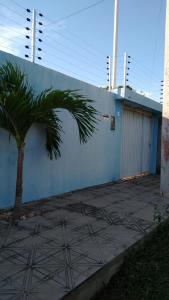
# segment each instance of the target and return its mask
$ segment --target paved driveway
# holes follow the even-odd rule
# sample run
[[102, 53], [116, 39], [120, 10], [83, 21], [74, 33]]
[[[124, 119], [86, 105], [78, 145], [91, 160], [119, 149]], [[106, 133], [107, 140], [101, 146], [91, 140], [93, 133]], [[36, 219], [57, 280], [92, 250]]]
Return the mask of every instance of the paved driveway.
[[163, 211], [167, 201], [160, 197], [159, 188], [159, 178], [149, 176], [133, 180], [116, 184], [109, 184], [82, 190], [64, 195], [60, 197], [53, 197], [48, 200], [50, 200], [35, 206], [34, 211], [37, 215], [21, 221], [17, 227], [13, 227], [2, 221], [0, 223], [0, 299], [3, 300], [57, 300], [73, 289], [102, 267], [152, 230], [154, 226], [153, 220], [154, 210], [154, 205], [158, 203]]

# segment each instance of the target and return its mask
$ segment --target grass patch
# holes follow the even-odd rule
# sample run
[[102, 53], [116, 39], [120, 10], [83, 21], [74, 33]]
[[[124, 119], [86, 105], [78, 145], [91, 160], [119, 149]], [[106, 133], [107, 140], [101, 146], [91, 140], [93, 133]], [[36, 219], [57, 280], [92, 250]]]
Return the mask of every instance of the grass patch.
[[126, 257], [124, 262], [119, 272], [114, 276], [112, 278], [109, 283], [93, 300], [162, 300], [169, 300], [169, 222], [168, 220], [163, 224], [161, 224], [148, 240], [147, 240], [136, 250], [131, 251], [129, 255]]

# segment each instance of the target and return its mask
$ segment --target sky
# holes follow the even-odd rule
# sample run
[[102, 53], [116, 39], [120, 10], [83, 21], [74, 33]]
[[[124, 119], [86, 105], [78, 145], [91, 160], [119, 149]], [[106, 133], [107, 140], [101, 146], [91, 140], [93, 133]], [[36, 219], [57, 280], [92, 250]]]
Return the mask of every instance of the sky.
[[[114, 0], [66, 0], [58, 1], [50, 0], [46, 1], [38, 0], [0, 0], [0, 49], [4, 51], [9, 52], [24, 58], [25, 54], [30, 56], [31, 41], [25, 38], [25, 34], [31, 35], [31, 31], [26, 31], [25, 26], [31, 27], [31, 23], [25, 20], [28, 18], [32, 19], [31, 13], [26, 12], [26, 8], [37, 10], [37, 21], [43, 23], [43, 25], [37, 25], [36, 38], [36, 48], [42, 48], [41, 52], [37, 50], [35, 55], [42, 57], [42, 61], [36, 58], [36, 62], [38, 63], [97, 86], [105, 87], [107, 84], [107, 72], [106, 67], [107, 55], [112, 55], [113, 37]], [[160, 102], [160, 82], [163, 78], [164, 43], [165, 29], [165, 0], [119, 0], [119, 22], [118, 45], [118, 52], [117, 85], [123, 85], [123, 58], [125, 50], [130, 57], [128, 84], [137, 91], [144, 94]], [[38, 38], [43, 39], [42, 43], [38, 42]], [[44, 32], [41, 34], [37, 31], [40, 29]], [[43, 14], [43, 17], [38, 16], [39, 12]], [[30, 48], [26, 50], [25, 45], [28, 45]]]

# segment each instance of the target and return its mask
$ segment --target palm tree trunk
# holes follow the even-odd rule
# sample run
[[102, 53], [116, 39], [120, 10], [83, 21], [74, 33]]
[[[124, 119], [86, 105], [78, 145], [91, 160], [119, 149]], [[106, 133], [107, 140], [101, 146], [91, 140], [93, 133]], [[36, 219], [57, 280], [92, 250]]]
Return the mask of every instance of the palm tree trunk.
[[17, 169], [16, 187], [15, 202], [14, 211], [13, 215], [13, 219], [16, 220], [19, 218], [21, 212], [22, 198], [22, 194], [23, 188], [22, 190], [23, 174], [23, 170], [24, 152], [24, 145], [20, 145], [18, 148], [18, 152]]

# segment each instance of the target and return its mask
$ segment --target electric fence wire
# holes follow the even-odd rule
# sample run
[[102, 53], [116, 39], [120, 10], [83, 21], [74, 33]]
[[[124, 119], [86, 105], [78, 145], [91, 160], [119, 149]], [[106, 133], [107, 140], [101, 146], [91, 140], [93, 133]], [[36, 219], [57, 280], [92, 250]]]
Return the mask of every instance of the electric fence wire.
[[24, 18], [23, 14], [18, 13], [17, 11], [12, 8], [1, 2], [0, 1], [0, 6], [4, 8], [18, 16], [22, 18], [23, 20]]
[[[7, 49], [9, 51], [5, 51], [8, 53], [12, 53], [10, 52], [17, 53], [18, 51], [18, 49], [10, 46], [8, 47], [7, 48], [6, 44], [2, 44], [2, 49]], [[4, 50], [2, 50], [2, 51], [3, 51]]]
[[[86, 74], [83, 74], [83, 80], [82, 78], [82, 74], [74, 71], [73, 72], [72, 67], [70, 71], [69, 68], [64, 68], [62, 64], [61, 66], [57, 63], [53, 63], [53, 60], [45, 59], [44, 59], [41, 64], [41, 65], [46, 66], [46, 65], [51, 67], [50, 68], [55, 70], [56, 71], [66, 75], [69, 76], [76, 78], [79, 80], [84, 81], [84, 80], [90, 84], [95, 84], [93, 85], [98, 86], [98, 81], [93, 79], [95, 78], [94, 76], [94, 78], [86, 76]], [[103, 81], [104, 80], [101, 80], [101, 85]], [[91, 73], [87, 72], [88, 75]]]
[[144, 91], [145, 87], [150, 80], [151, 77], [152, 79], [152, 80], [151, 84], [148, 84], [148, 89], [150, 94], [152, 95], [154, 94], [153, 98], [156, 100], [159, 100], [160, 88], [160, 82], [161, 76], [160, 78], [159, 73], [153, 73], [152, 75], [152, 72], [148, 67], [144, 65], [139, 61], [132, 57], [131, 60], [131, 67], [129, 73], [129, 81], [132, 86], [136, 88], [136, 90], [140, 89]]
[[[56, 43], [57, 47], [52, 45], [51, 41], [54, 41], [53, 37], [51, 40], [49, 37], [46, 37], [44, 38], [48, 40], [48, 46], [53, 49], [59, 52], [65, 53], [67, 55], [71, 55], [71, 58], [73, 55], [76, 59], [77, 61], [78, 57], [77, 55], [79, 55], [79, 59], [90, 65], [92, 63], [94, 67], [102, 71], [105, 66], [103, 64], [102, 66], [95, 60], [91, 59], [91, 58], [86, 56], [82, 54], [78, 51], [75, 49], [70, 48], [72, 47], [66, 47], [66, 49], [65, 50], [65, 45], [56, 40]], [[61, 47], [61, 49], [58, 48]]]
[[[1, 34], [2, 34], [3, 28], [5, 32], [8, 31], [11, 33], [11, 32], [17, 34], [19, 35], [17, 36], [21, 36], [25, 38], [24, 30], [22, 31], [24, 32], [22, 32], [18, 30], [15, 28], [15, 29], [12, 27], [11, 26], [9, 27], [4, 26], [4, 25], [5, 24], [0, 22], [1, 30]], [[3, 35], [4, 41], [8, 39], [6, 36], [4, 37]], [[17, 37], [15, 34], [15, 39]], [[19, 29], [21, 27], [17, 28]], [[10, 41], [11, 39], [12, 38], [9, 39]]]
[[[22, 38], [19, 36], [15, 36], [15, 38], [13, 39], [9, 38], [9, 40], [7, 37], [3, 43], [0, 43], [2, 47], [5, 46], [8, 42], [12, 43], [10, 42], [15, 43], [17, 38], [18, 40], [19, 38], [20, 42], [23, 42], [23, 38]], [[17, 48], [16, 47], [16, 49], [17, 49]]]
[[[65, 45], [56, 40], [52, 39], [49, 38], [48, 36], [47, 39], [48, 40], [49, 40], [48, 44], [48, 48], [54, 49], [57, 52], [65, 53], [67, 55], [71, 56], [71, 59], [73, 55], [74, 56], [77, 62], [78, 58], [80, 63], [81, 62], [83, 61], [90, 66], [97, 69], [102, 72], [105, 70], [106, 61], [105, 57], [103, 60], [102, 65], [97, 62], [99, 61], [94, 60], [94, 59], [82, 54], [82, 53], [76, 50], [76, 48], [66, 47], [66, 49], [65, 50]], [[57, 47], [53, 46], [53, 43], [52, 45], [51, 40], [54, 40], [52, 41], [56, 42]], [[61, 49], [58, 48], [61, 47]], [[78, 55], [80, 56], [77, 56]]]
[[96, 6], [100, 4], [106, 0], [100, 0], [92, 4], [82, 8], [73, 12], [68, 15], [58, 19], [59, 20], [51, 21], [51, 22], [47, 24], [49, 26], [60, 22], [61, 21], [65, 20], [71, 17], [83, 12]]
[[70, 60], [54, 54], [52, 51], [47, 50], [46, 53], [48, 57], [52, 56], [53, 57], [57, 60], [59, 60], [60, 62], [60, 60], [69, 65], [70, 65], [79, 70], [85, 71], [90, 73], [91, 74], [92, 74], [98, 78], [99, 77], [100, 79], [99, 73], [92, 72], [94, 71], [92, 70], [88, 70], [90, 69], [86, 66], [79, 66], [79, 64], [75, 63], [73, 63], [71, 59], [71, 62]]
[[157, 49], [159, 45], [159, 32], [160, 28], [159, 24], [163, 23], [162, 22], [162, 14], [163, 0], [160, 0], [159, 6], [159, 10], [157, 14], [156, 21], [157, 26], [156, 26], [158, 31], [158, 35], [156, 31], [154, 32], [155, 34], [155, 41], [154, 52], [152, 58], [152, 75], [150, 81], [150, 83], [153, 79], [153, 77], [152, 79], [155, 67], [155, 63], [157, 55]]
[[[74, 33], [67, 29], [66, 34], [62, 33], [58, 30], [50, 28], [50, 32], [46, 33], [45, 37], [48, 41], [48, 51], [49, 56], [52, 56], [63, 61], [72, 66], [84, 72], [88, 64], [88, 71], [91, 69], [93, 70], [89, 72], [100, 79], [105, 77], [106, 73], [102, 76], [97, 74], [92, 71], [94, 70], [99, 70], [99, 72], [104, 72], [105, 68], [105, 59], [106, 55], [103, 51], [99, 49], [94, 45], [83, 39], [78, 34]], [[132, 58], [134, 68], [136, 65], [136, 72], [130, 69], [129, 81], [134, 82], [139, 81], [139, 83], [142, 83], [150, 77], [155, 78], [155, 74], [146, 67], [141, 64], [136, 60]], [[74, 49], [68, 48], [73, 52], [71, 53], [64, 44], [60, 43], [57, 38], [51, 37], [51, 31], [55, 33], [55, 37], [59, 36], [69, 41], [69, 44], [73, 45]], [[16, 15], [24, 19], [23, 13], [19, 13], [14, 9], [1, 2], [0, 1], [0, 6], [4, 7]], [[53, 55], [53, 53], [49, 52], [50, 49], [55, 50], [54, 53], [59, 52], [63, 54], [71, 56], [71, 62], [64, 58], [57, 55]], [[50, 23], [43, 27], [48, 31], [50, 26], [63, 20], [63, 18], [56, 21], [52, 21], [46, 18]], [[23, 40], [21, 36], [25, 37], [25, 34], [20, 32], [15, 29], [10, 28], [9, 31], [13, 30], [13, 32], [18, 33], [18, 36], [15, 36], [15, 38]], [[15, 0], [9, 0], [12, 2], [21, 10], [26, 12], [26, 9]], [[14, 23], [20, 27], [24, 24], [17, 22], [12, 18], [5, 16], [5, 19], [9, 20]], [[118, 58], [119, 63], [118, 66], [118, 73], [124, 67], [120, 65], [123, 59], [121, 54]], [[85, 8], [84, 10], [99, 4], [105, 0], [101, 0]], [[78, 11], [71, 14], [64, 18], [68, 18], [76, 14], [83, 12], [83, 9]], [[87, 56], [78, 51], [75, 45], [84, 50]], [[7, 47], [5, 43], [0, 45], [4, 48], [10, 50], [15, 47]], [[102, 57], [102, 67], [99, 59], [99, 64], [96, 56]], [[120, 74], [117, 79], [119, 83], [123, 78]], [[76, 63], [77, 64], [72, 63], [72, 59], [73, 55], [75, 57]], [[14, 39], [10, 39], [6, 38], [6, 40], [14, 42]], [[83, 60], [85, 63], [85, 67], [81, 66]], [[157, 79], [153, 83], [154, 86], [157, 82], [159, 83]], [[58, 46], [66, 49], [59, 50]], [[57, 47], [53, 46], [52, 41], [57, 46]], [[47, 50], [43, 52], [47, 55]], [[0, 23], [1, 27], [5, 24]], [[75, 55], [77, 54], [80, 56], [78, 61], [78, 56]], [[160, 8], [160, 15], [161, 13], [161, 6]], [[6, 27], [5, 30], [9, 30]], [[80, 63], [80, 67], [77, 63]]]
[[10, 0], [13, 4], [14, 2], [14, 6], [15, 5], [21, 9], [25, 11], [25, 7], [24, 7], [15, 0]]
[[[105, 56], [106, 58], [107, 54], [108, 53], [105, 53], [97, 47], [91, 43], [90, 43], [84, 39], [83, 39], [77, 34], [73, 32], [66, 28], [66, 33], [61, 33], [58, 28], [58, 30], [51, 28], [49, 29], [51, 34], [52, 31], [53, 32], [58, 35], [64, 38], [64, 39], [68, 39], [71, 42], [75, 44], [77, 44], [77, 46], [83, 48], [81, 49], [86, 49], [87, 51], [92, 53], [94, 55], [98, 55], [102, 57]], [[48, 28], [46, 25], [46, 33], [48, 29]], [[50, 21], [49, 17], [48, 19], [47, 17], [46, 20]], [[47, 32], [46, 34], [48, 34]]]
[[146, 83], [148, 83], [149, 76], [146, 76], [143, 72], [142, 76], [134, 71], [132, 70], [130, 73], [130, 81], [132, 84], [133, 85], [137, 87], [137, 91], [139, 89], [144, 90], [146, 85], [147, 86], [150, 94], [154, 94], [157, 96], [153, 97], [157, 100], [159, 99], [160, 89], [160, 80], [154, 80], [152, 85], [150, 86], [151, 85]]
[[[71, 39], [70, 36], [68, 34], [64, 34], [57, 30], [52, 29], [52, 30], [56, 35], [60, 36], [65, 39], [69, 41], [69, 45], [70, 45], [70, 41], [72, 46], [72, 43], [74, 48], [76, 44], [77, 45], [79, 50], [79, 47], [88, 54], [88, 57], [85, 55], [81, 53], [76, 50], [77, 48], [71, 49], [73, 50], [73, 54], [68, 51], [69, 57], [70, 55], [72, 60], [72, 56], [75, 56], [74, 53], [80, 54], [80, 63], [82, 63], [82, 60], [90, 66], [89, 62], [92, 62], [93, 65], [92, 68], [96, 69], [102, 72], [106, 71], [105, 70], [105, 59], [106, 55], [103, 55], [103, 53], [96, 51], [98, 50], [93, 50], [93, 45], [90, 44], [83, 40], [82, 39], [80, 43], [79, 41], [79, 37], [73, 35], [71, 31]], [[58, 51], [58, 45], [65, 48], [65, 45], [64, 45], [59, 41], [58, 40], [53, 38], [49, 33], [45, 34], [45, 38], [46, 38], [51, 41], [55, 41], [53, 42], [57, 44], [57, 49], [53, 46], [50, 44], [51, 47], [55, 48], [56, 51]], [[93, 58], [91, 59], [89, 55], [95, 56], [94, 57], [95, 59], [97, 54], [98, 55], [102, 57], [102, 61], [104, 64], [101, 68], [99, 64], [98, 66], [98, 61], [94, 60]], [[75, 41], [72, 40], [72, 35], [74, 40], [75, 38]], [[64, 50], [61, 51], [64, 52], [68, 52]], [[76, 61], [78, 59], [76, 55]], [[89, 45], [87, 48], [86, 45]], [[123, 61], [123, 58], [119, 58], [122, 59]], [[69, 49], [71, 48], [69, 47], [68, 47]], [[51, 34], [51, 29], [50, 32]], [[83, 46], [82, 44], [83, 42]]]
[[[96, 57], [97, 54], [97, 56], [99, 55], [100, 57], [100, 54], [96, 51], [91, 48], [92, 47], [88, 48], [85, 44], [85, 43], [84, 41], [82, 45], [80, 42], [80, 41], [75, 40], [74, 42], [72, 39], [72, 35], [71, 37], [64, 33], [62, 33], [53, 29], [51, 29], [50, 32], [51, 34], [51, 31], [55, 33], [56, 35], [61, 37], [65, 40], [69, 41], [69, 43], [71, 42], [74, 46], [76, 45], [77, 47], [82, 49], [84, 51], [88, 53], [88, 55], [91, 55]], [[46, 36], [50, 37], [52, 36], [47, 33], [46, 32]], [[101, 58], [106, 57], [106, 55], [102, 56], [103, 57]]]
[[141, 91], [141, 94], [149, 95], [149, 99], [150, 98], [153, 98], [151, 97], [150, 96], [153, 96], [154, 99], [159, 100], [160, 90], [161, 89], [155, 90], [154, 90], [148, 87], [149, 88], [145, 88], [145, 81], [140, 81], [139, 77], [138, 79], [136, 78], [131, 78], [133, 79], [129, 80], [128, 85], [132, 87], [131, 88], [137, 92]]
[[[5, 18], [5, 22], [7, 20], [9, 20], [11, 24], [12, 21], [12, 25], [14, 23], [15, 24], [21, 28], [24, 28], [24, 24], [17, 21], [13, 19], [8, 16], [3, 17]], [[5, 27], [5, 23], [4, 21], [4, 25]], [[2, 21], [2, 16], [1, 19]], [[10, 25], [10, 24], [9, 23], [9, 25]]]
[[132, 67], [138, 69], [136, 70], [141, 70], [139, 71], [147, 74], [147, 76], [152, 76], [152, 78], [158, 78], [159, 74], [157, 71], [157, 73], [153, 72], [148, 67], [144, 65], [139, 61], [134, 58], [131, 58], [132, 62], [130, 63], [132, 63]]
[[[86, 67], [86, 63], [90, 67], [91, 66], [90, 61], [93, 65], [92, 69], [95, 69], [101, 71], [99, 72], [104, 72], [105, 68], [105, 67], [104, 63], [103, 66], [98, 65], [98, 61], [90, 60], [92, 59], [84, 55], [79, 52], [80, 58], [80, 63], [82, 59], [85, 63], [85, 67], [83, 67], [83, 71]], [[94, 56], [99, 55], [103, 57], [103, 52], [102, 52], [95, 48], [95, 50], [94, 51], [94, 46], [87, 42], [82, 40], [81, 43], [85, 44], [86, 51], [84, 52], [89, 54]], [[1, 2], [0, 1], [0, 5], [6, 8], [13, 13], [24, 19], [24, 18], [23, 14], [19, 13], [15, 10], [12, 8]], [[18, 7], [26, 12], [26, 9], [16, 1], [14, 0], [9, 0], [12, 2]], [[20, 22], [16, 22], [14, 19], [9, 17], [10, 16], [4, 17], [19, 26], [23, 26]], [[70, 39], [68, 36], [64, 35], [57, 31], [52, 29], [56, 34], [60, 35], [66, 39]], [[78, 44], [78, 50], [79, 48], [79, 36], [75, 35], [75, 37], [72, 37], [77, 41], [72, 43], [74, 44]], [[15, 29], [12, 32], [18, 33], [17, 39], [21, 39], [22, 33], [21, 33]], [[101, 1], [96, 2], [98, 3], [93, 4], [86, 8], [84, 9], [87, 9], [96, 5], [104, 1], [105, 0]], [[7, 47], [5, 48], [9, 50], [13, 48], [12, 47], [8, 47], [4, 44], [1, 46]], [[97, 74], [93, 72], [93, 70], [89, 72], [92, 73], [98, 78], [98, 72]], [[71, 64], [75, 67], [75, 64], [72, 64], [73, 63], [67, 61], [67, 63]], [[63, 61], [65, 61], [66, 60], [61, 57], [58, 58]], [[6, 40], [15, 41], [12, 39], [7, 39], [6, 37]], [[80, 49], [84, 49], [84, 45], [80, 47], [82, 48]], [[76, 13], [79, 13], [84, 10], [83, 9], [78, 12]], [[75, 50], [73, 51], [77, 53], [77, 50], [73, 49]], [[53, 55], [51, 52], [49, 56]], [[73, 33], [71, 31], [71, 37]], [[31, 48], [31, 45], [27, 47]], [[62, 54], [63, 52], [67, 52], [62, 50]], [[74, 56], [73, 52], [71, 56]], [[49, 46], [54, 48], [52, 45]], [[6, 30], [8, 30], [9, 29], [7, 27]], [[23, 37], [25, 36], [23, 32]], [[57, 50], [58, 51], [59, 50], [55, 48], [55, 50]], [[76, 63], [77, 61], [77, 56], [76, 58]], [[9, 31], [11, 31], [10, 27]], [[104, 59], [103, 62], [105, 62]], [[49, 35], [48, 38], [49, 40]], [[51, 36], [50, 39], [51, 41]], [[77, 69], [77, 64], [76, 67]]]
[[[130, 78], [131, 76], [136, 78], [144, 82], [144, 83], [148, 81], [149, 77], [150, 76], [148, 76], [143, 73], [141, 73], [141, 74], [136, 71], [135, 73], [135, 70], [131, 70], [130, 72], [130, 76], [129, 74]], [[156, 79], [156, 81], [155, 79], [152, 86], [155, 85], [159, 85], [160, 82], [158, 82], [160, 81]]]
[[[73, 45], [73, 48], [69, 46], [67, 48], [64, 44], [57, 40], [52, 37], [46, 35], [45, 39], [46, 37], [49, 41], [50, 40], [49, 45], [51, 48], [52, 46], [55, 51], [64, 53], [68, 55], [71, 57], [71, 61], [74, 56], [76, 60], [81, 66], [82, 62], [83, 62], [89, 66], [89, 69], [92, 68], [92, 70], [95, 69], [101, 71], [103, 74], [106, 70], [106, 63], [105, 56], [102, 56], [102, 62], [96, 60], [96, 58], [95, 54], [91, 53], [93, 55], [91, 56], [89, 52], [88, 54], [88, 48], [86, 52], [86, 48], [85, 50], [85, 55], [87, 52], [88, 56], [84, 55], [83, 53], [76, 50], [75, 46], [76, 45], [71, 43], [71, 45]], [[52, 41], [57, 45], [57, 48], [55, 47], [50, 43]], [[84, 47], [82, 46], [80, 46], [83, 51], [84, 51]], [[59, 49], [60, 46], [61, 48], [63, 47], [64, 49], [60, 50]], [[76, 52], [79, 56], [75, 55]], [[67, 39], [68, 38], [64, 36], [64, 38], [65, 38]], [[78, 45], [78, 49], [79, 51], [79, 47]], [[71, 51], [67, 50], [70, 49]], [[71, 42], [73, 41], [71, 40], [70, 40]], [[70, 43], [69, 41], [69, 45], [70, 45]], [[59, 46], [58, 48], [58, 44]], [[102, 67], [101, 65], [102, 63]], [[65, 49], [66, 48], [66, 50]]]
[[[146, 81], [143, 79], [139, 79], [141, 78], [137, 76], [133, 76], [133, 75], [128, 79], [128, 83], [129, 81], [131, 85], [135, 84], [139, 87], [138, 88], [142, 86], [144, 89], [146, 86]], [[152, 91], [153, 91], [153, 89], [149, 87], [149, 86], [148, 84], [148, 89]]]
[[[55, 52], [55, 58], [65, 61], [70, 65], [76, 66], [78, 68], [85, 69], [87, 68], [90, 72], [94, 73], [93, 70], [98, 70], [99, 73], [104, 73], [104, 68], [99, 67], [101, 66], [96, 65], [96, 63], [86, 57], [82, 57], [78, 58], [76, 54], [74, 52], [72, 53], [69, 51], [62, 49], [61, 50], [55, 47], [51, 46], [51, 45], [49, 42], [48, 45], [46, 52], [44, 48], [44, 52], [43, 50], [44, 56], [48, 56], [53, 55], [53, 57]], [[66, 56], [64, 55], [65, 53], [66, 55]], [[74, 61], [75, 63], [72, 62]], [[59, 56], [58, 54], [59, 52]]]

